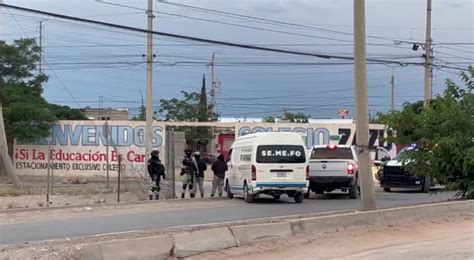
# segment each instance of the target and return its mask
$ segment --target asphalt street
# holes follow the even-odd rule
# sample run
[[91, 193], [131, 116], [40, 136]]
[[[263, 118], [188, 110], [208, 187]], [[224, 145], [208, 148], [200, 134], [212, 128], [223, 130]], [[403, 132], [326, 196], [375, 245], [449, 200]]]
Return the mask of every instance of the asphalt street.
[[[341, 194], [329, 194], [316, 196], [313, 194], [311, 199], [305, 201], [301, 204], [295, 204], [292, 199], [284, 198], [278, 201], [270, 199], [257, 199], [255, 203], [249, 204], [238, 198], [232, 200], [216, 201], [216, 207], [179, 207], [168, 211], [132, 212], [124, 214], [105, 216], [90, 216], [78, 218], [69, 218], [20, 223], [0, 223], [0, 245], [21, 244], [28, 242], [78, 237], [108, 233], [155, 229], [188, 225], [204, 224], [292, 215], [299, 214], [320, 213], [343, 210], [357, 210], [360, 205], [360, 199], [352, 200]], [[427, 194], [408, 191], [387, 193], [380, 191], [376, 192], [378, 208], [386, 208], [400, 206], [439, 202], [445, 201], [453, 196], [453, 193], [445, 193]], [[190, 201], [189, 205], [194, 204]]]

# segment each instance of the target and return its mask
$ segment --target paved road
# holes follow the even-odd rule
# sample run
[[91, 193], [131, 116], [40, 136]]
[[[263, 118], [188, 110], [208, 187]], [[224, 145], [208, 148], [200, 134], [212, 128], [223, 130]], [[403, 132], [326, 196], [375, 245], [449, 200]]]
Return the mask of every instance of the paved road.
[[[90, 216], [76, 218], [55, 216], [55, 220], [17, 223], [0, 224], [0, 245], [15, 244], [36, 241], [67, 238], [108, 233], [153, 229], [186, 225], [216, 223], [221, 222], [273, 217], [309, 213], [321, 213], [331, 211], [357, 209], [360, 205], [360, 201], [347, 199], [347, 196], [338, 194], [330, 194], [322, 196], [314, 197], [299, 204], [295, 204], [292, 200], [283, 198], [280, 202], [268, 199], [260, 199], [250, 205], [240, 199], [226, 200], [216, 200], [215, 206], [210, 202], [204, 207], [192, 207], [193, 201], [188, 202], [189, 207], [182, 206], [166, 211], [153, 210], [146, 212], [129, 212], [121, 214], [102, 216], [93, 216], [92, 212]], [[452, 197], [453, 193], [440, 193], [432, 195], [415, 192], [396, 192], [386, 193], [377, 191], [377, 207], [382, 208], [444, 201]], [[155, 208], [159, 208], [158, 202]]]

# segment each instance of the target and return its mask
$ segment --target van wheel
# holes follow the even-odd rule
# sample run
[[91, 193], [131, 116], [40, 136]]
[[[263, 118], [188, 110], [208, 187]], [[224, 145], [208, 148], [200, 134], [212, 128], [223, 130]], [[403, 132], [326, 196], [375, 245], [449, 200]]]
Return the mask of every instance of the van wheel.
[[350, 199], [356, 199], [357, 197], [358, 187], [357, 182], [355, 185], [350, 188], [348, 194]]
[[248, 203], [252, 203], [253, 201], [253, 197], [250, 193], [250, 191], [246, 182], [244, 184], [243, 192], [244, 200]]
[[233, 199], [234, 196], [233, 195], [230, 189], [230, 186], [227, 180], [226, 185], [226, 190], [227, 196], [229, 199]]
[[295, 203], [302, 203], [304, 199], [304, 194], [301, 192], [297, 192], [294, 196]]

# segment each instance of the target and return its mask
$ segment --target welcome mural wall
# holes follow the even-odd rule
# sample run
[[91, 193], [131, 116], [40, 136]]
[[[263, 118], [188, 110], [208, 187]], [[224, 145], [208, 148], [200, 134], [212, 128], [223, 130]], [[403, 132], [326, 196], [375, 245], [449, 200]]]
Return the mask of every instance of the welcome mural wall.
[[[108, 167], [111, 176], [116, 176], [119, 167], [118, 158], [122, 155], [122, 161], [121, 165], [123, 174], [130, 176], [137, 174], [145, 174], [145, 143], [145, 122], [127, 121], [108, 121], [108, 132], [104, 121], [61, 121], [52, 128], [52, 137], [28, 144], [14, 143], [14, 166], [18, 174], [27, 175], [46, 175], [49, 166], [56, 176], [81, 176], [86, 177], [105, 176]], [[339, 123], [329, 124], [249, 123], [214, 123], [218, 125], [233, 128], [238, 137], [245, 133], [270, 132], [275, 131], [300, 133], [305, 141], [308, 148], [321, 144], [328, 144], [331, 135], [340, 135], [339, 144], [355, 144], [355, 125], [351, 123], [343, 124]], [[395, 144], [379, 142], [380, 137], [387, 135], [383, 125], [370, 125], [369, 147], [384, 146], [393, 156], [396, 152]], [[165, 163], [165, 126], [173, 123], [154, 123], [153, 130], [153, 148], [160, 150], [160, 157]], [[108, 143], [109, 153], [106, 152]], [[50, 155], [50, 163], [47, 162]]]
[[[52, 128], [52, 137], [43, 139], [31, 144], [14, 143], [14, 157], [13, 162], [18, 174], [29, 175], [45, 175], [50, 166], [56, 176], [106, 176], [107, 166], [112, 177], [119, 169], [119, 155], [122, 159], [121, 164], [122, 172], [126, 175], [145, 172], [145, 123], [132, 121], [109, 121], [107, 128], [104, 121], [61, 121]], [[160, 150], [160, 156], [163, 160], [165, 140], [164, 126], [155, 124], [153, 128], [153, 148]], [[48, 164], [48, 155], [51, 159]]]

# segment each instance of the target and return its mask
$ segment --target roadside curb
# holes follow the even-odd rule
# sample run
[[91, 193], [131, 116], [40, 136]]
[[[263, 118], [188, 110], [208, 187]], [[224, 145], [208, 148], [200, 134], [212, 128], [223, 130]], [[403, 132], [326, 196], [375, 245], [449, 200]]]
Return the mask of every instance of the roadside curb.
[[[392, 208], [363, 212], [338, 213], [331, 215], [316, 216], [296, 219], [288, 219], [273, 223], [234, 225], [230, 224], [226, 227], [215, 227], [188, 232], [177, 232], [171, 234], [142, 238], [125, 239], [91, 244], [84, 244], [79, 247], [84, 259], [122, 259], [124, 249], [128, 253], [136, 252], [133, 259], [165, 259], [170, 256], [179, 257], [185, 257], [211, 251], [216, 251], [232, 247], [236, 247], [263, 240], [289, 238], [297, 235], [337, 231], [363, 226], [396, 224], [457, 215], [474, 213], [474, 200], [449, 202]], [[171, 247], [165, 242], [164, 251], [168, 253], [163, 255], [163, 251], [156, 252], [144, 250], [138, 244], [144, 244], [143, 239], [151, 241], [158, 239], [166, 239], [173, 242]]]

